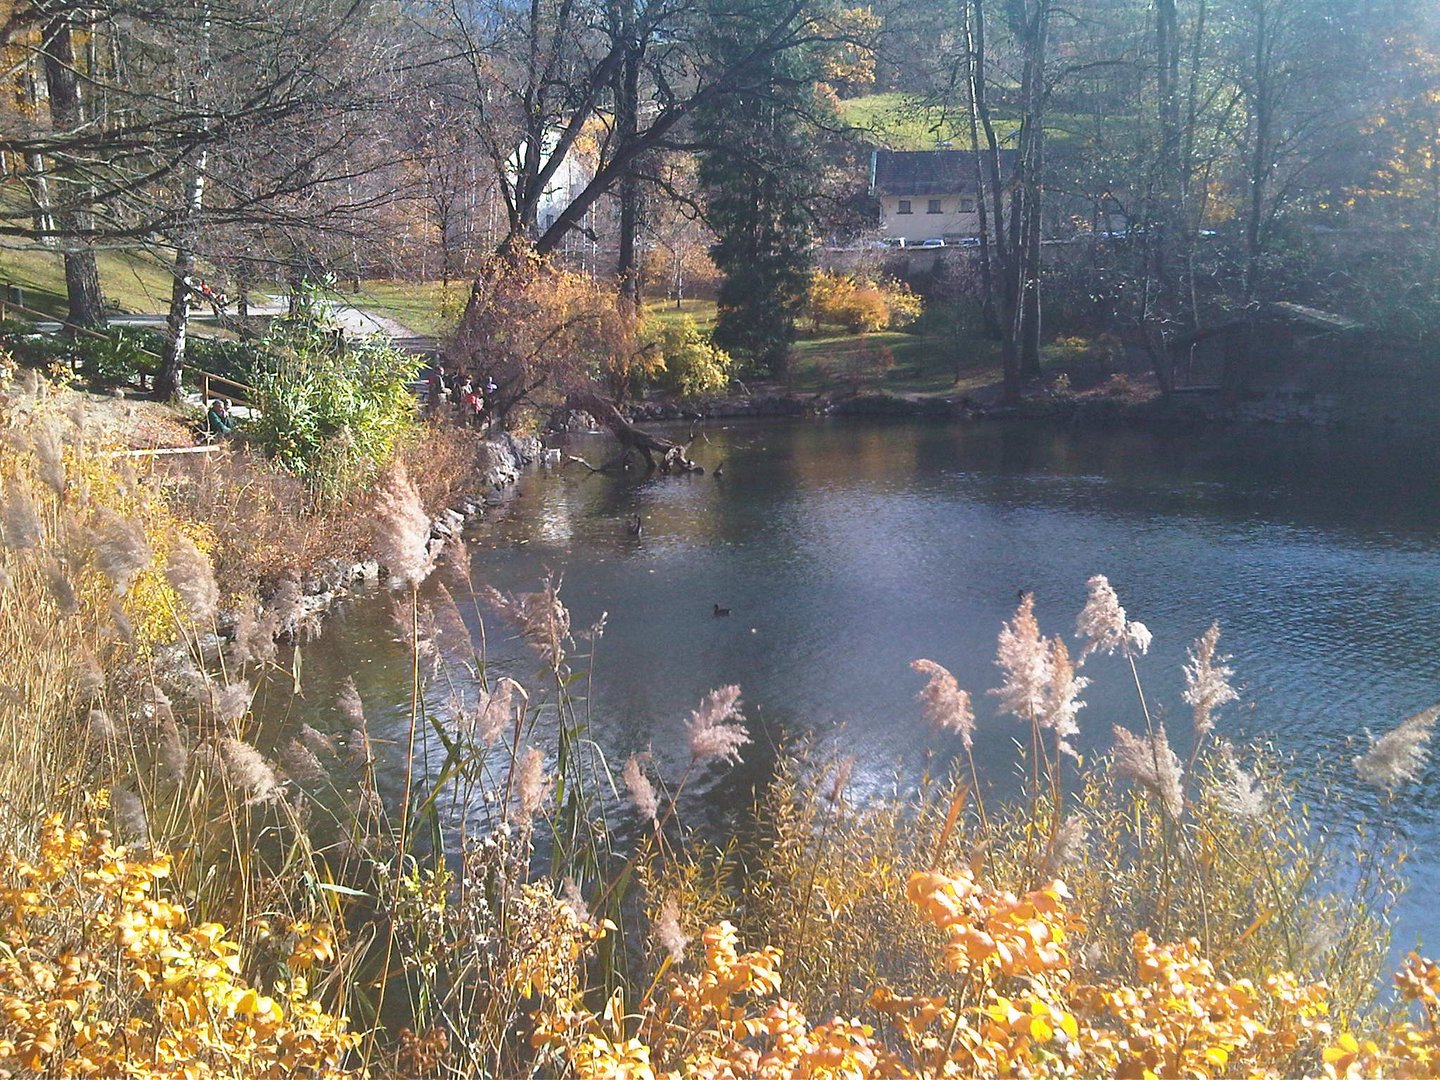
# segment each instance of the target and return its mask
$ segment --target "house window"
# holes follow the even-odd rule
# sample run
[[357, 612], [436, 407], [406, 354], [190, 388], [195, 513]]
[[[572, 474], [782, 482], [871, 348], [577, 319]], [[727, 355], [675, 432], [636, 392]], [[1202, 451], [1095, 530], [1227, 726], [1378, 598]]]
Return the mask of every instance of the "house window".
[[976, 209], [975, 199], [968, 197], [962, 197], [960, 200], [960, 213], [974, 213]]
[[942, 213], [942, 199], [928, 199], [927, 214], [938, 214]]
[[910, 200], [903, 199], [898, 201], [897, 214], [907, 215], [912, 213], [912, 205]]

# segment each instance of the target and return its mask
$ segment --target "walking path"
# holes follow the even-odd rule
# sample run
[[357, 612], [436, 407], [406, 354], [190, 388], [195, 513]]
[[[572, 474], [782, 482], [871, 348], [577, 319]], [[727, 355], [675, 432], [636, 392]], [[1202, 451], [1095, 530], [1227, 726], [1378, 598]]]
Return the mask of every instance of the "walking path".
[[[388, 336], [398, 344], [417, 343], [433, 347], [433, 341], [394, 319], [362, 310], [336, 301], [325, 300], [323, 305], [348, 337], [360, 338], [381, 334]], [[109, 326], [165, 329], [167, 318], [165, 314], [121, 314], [108, 317]], [[283, 297], [266, 296], [258, 303], [251, 303], [247, 309], [250, 316], [266, 318], [282, 316], [288, 311], [288, 304]], [[193, 323], [215, 323], [213, 310], [198, 305], [189, 317]], [[63, 325], [58, 321], [44, 321], [35, 323], [35, 329], [42, 333], [57, 333]], [[235, 305], [231, 304], [225, 310], [232, 315], [235, 311]], [[423, 346], [412, 351], [429, 351]]]

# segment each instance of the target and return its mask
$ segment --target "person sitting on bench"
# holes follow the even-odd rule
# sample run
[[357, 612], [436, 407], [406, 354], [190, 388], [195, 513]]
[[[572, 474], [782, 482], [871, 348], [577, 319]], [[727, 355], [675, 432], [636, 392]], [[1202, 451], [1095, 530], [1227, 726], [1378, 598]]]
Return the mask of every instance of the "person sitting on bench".
[[212, 401], [204, 422], [204, 432], [209, 436], [222, 436], [231, 434], [234, 428], [234, 420], [230, 414], [228, 404], [224, 399], [217, 398]]

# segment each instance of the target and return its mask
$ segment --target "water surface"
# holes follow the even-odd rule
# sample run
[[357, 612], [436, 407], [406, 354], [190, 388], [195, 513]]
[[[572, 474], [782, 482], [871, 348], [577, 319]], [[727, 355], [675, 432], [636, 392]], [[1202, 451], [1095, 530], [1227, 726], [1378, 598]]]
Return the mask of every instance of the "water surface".
[[[579, 467], [532, 477], [472, 538], [474, 577], [506, 591], [532, 589], [548, 570], [563, 578], [563, 595], [578, 629], [608, 613], [591, 696], [595, 737], [617, 769], [627, 752], [648, 747], [672, 777], [686, 763], [684, 721], [706, 690], [740, 683], [756, 743], [738, 772], [707, 774], [696, 787], [702, 811], [718, 822], [747, 805], [778, 747], [799, 736], [816, 736], [856, 755], [859, 791], [918, 776], [929, 755], [958, 749], [918, 720], [912, 659], [925, 656], [948, 666], [976, 697], [979, 767], [1002, 793], [1014, 777], [1016, 723], [993, 713], [994, 636], [1022, 590], [1033, 590], [1043, 631], [1071, 635], [1090, 574], [1108, 574], [1132, 616], [1148, 624], [1155, 641], [1140, 670], [1148, 693], [1181, 732], [1189, 725], [1179, 674], [1187, 645], [1217, 619], [1242, 697], [1222, 712], [1220, 733], [1239, 740], [1269, 740], [1295, 757], [1302, 781], [1319, 761], [1346, 766], [1366, 728], [1381, 730], [1440, 699], [1440, 650], [1434, 627], [1440, 604], [1440, 456], [1432, 445], [1311, 431], [1229, 429], [1173, 433], [1019, 425], [834, 420], [711, 426], [693, 454], [708, 466], [724, 461], [724, 478], [589, 474]], [[408, 711], [408, 662], [380, 599], [352, 602], [305, 653], [306, 715], [337, 727], [332, 704], [340, 675], [355, 672], [373, 721], [397, 739]], [[1430, 896], [1440, 883], [1439, 775], [1433, 769], [1393, 807], [1350, 785], [1319, 813], [1328, 820], [1384, 822], [1415, 851], [1397, 933], [1404, 945], [1440, 930]], [[1140, 728], [1128, 671], [1117, 657], [1091, 661], [1081, 748], [1103, 749], [1112, 722]], [[527, 649], [487, 619], [490, 661], [526, 682], [537, 666]], [[610, 448], [596, 436], [570, 448], [598, 462]], [[644, 523], [638, 538], [625, 525], [635, 513]]]

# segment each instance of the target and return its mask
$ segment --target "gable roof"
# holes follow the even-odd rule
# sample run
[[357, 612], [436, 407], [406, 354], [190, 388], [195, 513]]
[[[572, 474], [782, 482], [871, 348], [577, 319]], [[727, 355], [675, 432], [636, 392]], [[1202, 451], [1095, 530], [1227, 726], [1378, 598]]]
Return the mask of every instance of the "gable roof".
[[[870, 191], [872, 195], [911, 196], [929, 196], [973, 192], [975, 188], [977, 152], [964, 150], [899, 151], [877, 150], [872, 153]], [[1002, 177], [1013, 169], [1016, 151], [1002, 149], [999, 153]], [[989, 151], [979, 151], [982, 163], [988, 169]]]

